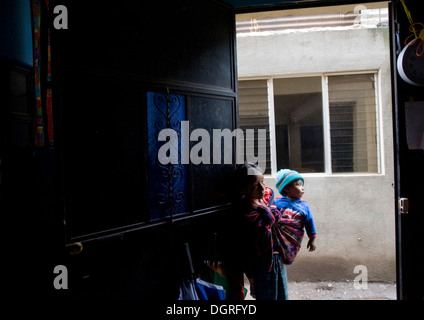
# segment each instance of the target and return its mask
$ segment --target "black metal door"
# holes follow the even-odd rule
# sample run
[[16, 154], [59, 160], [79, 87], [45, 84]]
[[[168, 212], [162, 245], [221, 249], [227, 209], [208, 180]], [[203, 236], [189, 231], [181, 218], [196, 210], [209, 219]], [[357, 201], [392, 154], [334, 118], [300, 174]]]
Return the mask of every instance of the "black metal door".
[[[218, 2], [178, 1], [127, 1], [112, 7], [103, 3], [81, 4], [77, 1], [65, 1], [69, 16], [69, 30], [55, 32], [57, 71], [61, 86], [60, 107], [61, 117], [60, 146], [63, 153], [64, 195], [69, 241], [86, 239], [124, 231], [177, 214], [195, 215], [224, 204], [222, 199], [213, 196], [213, 187], [234, 166], [229, 164], [195, 165], [190, 161], [165, 175], [167, 168], [157, 161], [158, 151], [165, 141], [158, 141], [158, 132], [163, 129], [179, 129], [183, 120], [190, 124], [188, 134], [197, 129], [203, 129], [212, 135], [214, 129], [234, 129], [236, 125], [236, 77], [234, 57], [234, 15], [231, 8]], [[176, 172], [183, 173], [184, 179], [180, 190], [166, 179], [178, 176]], [[170, 114], [166, 115], [166, 107], [178, 107], [178, 114]], [[179, 103], [173, 106], [173, 98]]]
[[[214, 129], [227, 129], [233, 131], [237, 123], [237, 108], [234, 15], [232, 8], [218, 1], [151, 1], [125, 0], [113, 5], [98, 1], [86, 2], [67, 0], [58, 2], [68, 8], [69, 26], [68, 30], [56, 30], [52, 40], [54, 52], [55, 73], [61, 88], [57, 100], [57, 150], [62, 155], [58, 164], [62, 173], [61, 204], [66, 223], [66, 239], [68, 243], [82, 242], [83, 249], [80, 254], [70, 257], [66, 263], [74, 271], [68, 287], [73, 286], [75, 295], [112, 296], [151, 298], [156, 294], [172, 295], [172, 291], [158, 292], [160, 286], [171, 286], [175, 270], [168, 266], [176, 264], [174, 249], [183, 241], [190, 242], [194, 261], [205, 251], [201, 244], [207, 240], [214, 224], [205, 221], [228, 210], [225, 198], [221, 197], [219, 186], [228, 173], [234, 168], [234, 163], [196, 164], [191, 161], [181, 164], [181, 156], [177, 156], [177, 163], [161, 163], [158, 158], [159, 149], [168, 141], [158, 139], [161, 130], [174, 130], [180, 145], [182, 121], [188, 122], [188, 135], [198, 128], [212, 136]], [[189, 141], [189, 151], [195, 142]], [[181, 152], [181, 147], [176, 147], [177, 154]]]

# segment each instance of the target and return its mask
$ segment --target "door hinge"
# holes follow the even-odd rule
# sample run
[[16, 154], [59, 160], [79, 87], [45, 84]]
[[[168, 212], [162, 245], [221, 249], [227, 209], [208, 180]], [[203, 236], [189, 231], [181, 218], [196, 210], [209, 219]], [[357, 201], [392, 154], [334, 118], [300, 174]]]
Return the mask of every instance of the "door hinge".
[[399, 214], [403, 215], [404, 214], [408, 214], [409, 210], [409, 202], [408, 198], [400, 198], [398, 202], [398, 204]]

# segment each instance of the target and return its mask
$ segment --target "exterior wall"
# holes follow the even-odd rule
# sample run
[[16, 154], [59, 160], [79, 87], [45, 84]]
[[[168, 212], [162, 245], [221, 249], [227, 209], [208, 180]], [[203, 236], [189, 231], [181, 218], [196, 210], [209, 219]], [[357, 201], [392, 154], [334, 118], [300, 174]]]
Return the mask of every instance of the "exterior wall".
[[[237, 42], [239, 79], [247, 79], [318, 75], [323, 73], [352, 72], [378, 70], [379, 89], [379, 109], [378, 116], [381, 165], [380, 174], [305, 174], [305, 192], [304, 199], [309, 203], [314, 214], [318, 233], [317, 250], [311, 253], [306, 250], [307, 237], [304, 239], [303, 246], [295, 262], [287, 268], [289, 280], [300, 281], [329, 280], [336, 281], [345, 280], [352, 281], [359, 275], [353, 271], [356, 265], [362, 265], [367, 268], [369, 281], [396, 281], [395, 224], [394, 197], [393, 183], [394, 179], [391, 86], [389, 33], [387, 28], [345, 29], [276, 33], [254, 33], [238, 35]], [[271, 175], [266, 177], [265, 182], [276, 191], [274, 179]]]

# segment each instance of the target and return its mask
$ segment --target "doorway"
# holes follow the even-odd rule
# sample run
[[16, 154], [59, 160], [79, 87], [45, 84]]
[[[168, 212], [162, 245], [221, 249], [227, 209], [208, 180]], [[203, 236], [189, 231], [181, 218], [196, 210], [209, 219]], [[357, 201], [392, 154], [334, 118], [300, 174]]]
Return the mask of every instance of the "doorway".
[[[340, 283], [347, 285], [344, 290], [360, 296], [371, 292], [371, 286], [361, 288], [353, 285], [363, 275], [368, 283], [379, 282], [390, 287], [390, 292], [382, 298], [392, 299], [396, 297], [396, 269], [395, 170], [392, 107], [392, 87], [389, 7], [387, 2], [255, 12], [236, 15], [240, 124], [243, 130], [253, 126], [267, 129], [267, 146], [268, 154], [265, 183], [280, 196], [275, 188], [274, 176], [278, 170], [288, 168], [298, 170], [305, 178], [305, 197], [313, 211], [318, 231], [318, 250], [312, 254], [302, 249], [292, 266], [288, 267], [288, 280], [298, 283], [315, 283], [313, 290], [322, 290], [321, 282], [327, 284], [332, 291]], [[349, 293], [338, 298], [353, 298]]]

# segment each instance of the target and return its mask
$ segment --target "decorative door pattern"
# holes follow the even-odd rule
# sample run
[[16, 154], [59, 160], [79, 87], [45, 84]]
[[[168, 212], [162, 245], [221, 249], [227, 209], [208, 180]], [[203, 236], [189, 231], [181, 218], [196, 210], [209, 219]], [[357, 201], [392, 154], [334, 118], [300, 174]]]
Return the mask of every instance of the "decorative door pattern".
[[[181, 121], [186, 120], [186, 107], [185, 96], [155, 92], [147, 92], [147, 99], [148, 144], [149, 172], [150, 215], [151, 220], [174, 216], [188, 211], [188, 172], [187, 165], [181, 164]], [[158, 158], [159, 150], [165, 143], [169, 143], [169, 156], [176, 154], [179, 161], [169, 161], [165, 163]], [[178, 140], [169, 138], [165, 141], [159, 141], [159, 135], [161, 131], [167, 129], [173, 129], [168, 131], [178, 135]]]

